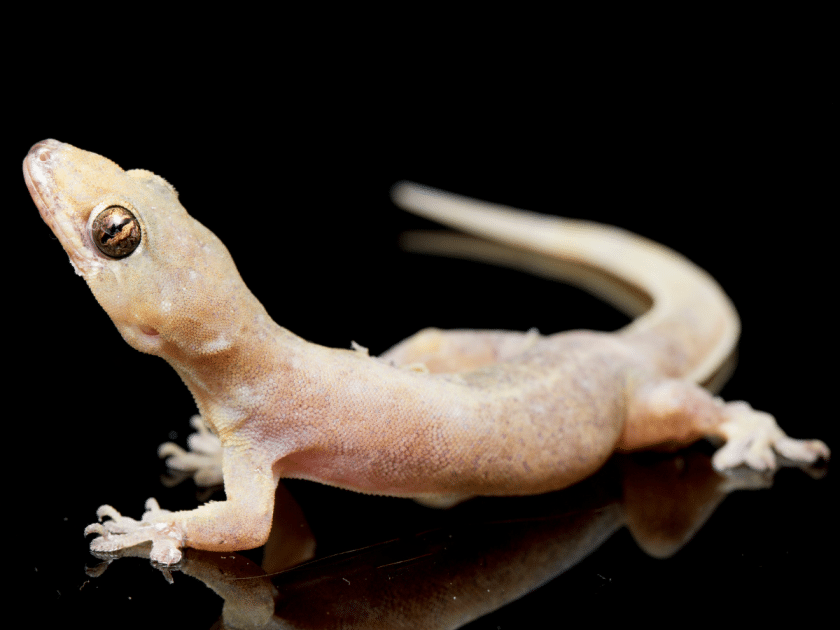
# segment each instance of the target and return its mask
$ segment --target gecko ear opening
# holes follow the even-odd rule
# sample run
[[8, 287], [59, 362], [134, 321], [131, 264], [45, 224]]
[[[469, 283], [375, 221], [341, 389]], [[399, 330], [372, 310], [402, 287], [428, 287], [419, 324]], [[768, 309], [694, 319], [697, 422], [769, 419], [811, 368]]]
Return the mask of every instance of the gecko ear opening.
[[91, 237], [98, 250], [108, 257], [116, 259], [124, 258], [134, 252], [141, 242], [142, 234], [139, 222], [133, 213], [124, 207], [115, 204], [104, 209], [96, 216], [91, 224], [90, 231]]

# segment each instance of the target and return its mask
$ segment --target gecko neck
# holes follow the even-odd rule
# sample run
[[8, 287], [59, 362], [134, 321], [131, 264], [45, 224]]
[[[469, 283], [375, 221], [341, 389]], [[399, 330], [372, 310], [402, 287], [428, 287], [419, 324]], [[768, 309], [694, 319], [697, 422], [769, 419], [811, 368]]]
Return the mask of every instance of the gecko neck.
[[188, 354], [184, 352], [169, 352], [162, 355], [176, 371], [190, 390], [204, 419], [219, 436], [232, 433], [246, 420], [265, 413], [266, 397], [290, 390], [290, 381], [295, 371], [300, 371], [302, 358], [307, 355], [305, 348], [312, 345], [274, 322], [260, 305], [256, 315], [249, 319], [246, 325], [240, 325], [224, 349], [210, 354]]

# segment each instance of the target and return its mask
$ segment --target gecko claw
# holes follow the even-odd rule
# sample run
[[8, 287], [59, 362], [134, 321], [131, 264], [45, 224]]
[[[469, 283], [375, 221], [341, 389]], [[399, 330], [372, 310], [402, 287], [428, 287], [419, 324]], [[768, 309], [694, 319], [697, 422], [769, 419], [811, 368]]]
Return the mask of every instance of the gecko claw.
[[109, 505], [106, 504], [99, 507], [96, 512], [97, 517], [100, 522], [102, 521], [104, 517], [108, 517], [113, 520], [117, 520], [123, 517], [116, 509]]
[[86, 537], [91, 534], [97, 534], [101, 536], [106, 536], [106, 531], [101, 523], [94, 523], [87, 526], [84, 531], [84, 536]]

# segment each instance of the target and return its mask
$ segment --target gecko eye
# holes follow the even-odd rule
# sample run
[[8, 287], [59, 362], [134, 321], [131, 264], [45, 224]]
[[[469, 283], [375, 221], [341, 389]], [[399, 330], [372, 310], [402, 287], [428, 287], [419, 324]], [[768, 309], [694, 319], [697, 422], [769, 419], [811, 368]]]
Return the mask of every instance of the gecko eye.
[[97, 248], [108, 257], [118, 259], [129, 255], [139, 246], [141, 239], [141, 232], [140, 225], [135, 216], [130, 211], [123, 207], [114, 205], [107, 207], [98, 214], [91, 225], [91, 236]]

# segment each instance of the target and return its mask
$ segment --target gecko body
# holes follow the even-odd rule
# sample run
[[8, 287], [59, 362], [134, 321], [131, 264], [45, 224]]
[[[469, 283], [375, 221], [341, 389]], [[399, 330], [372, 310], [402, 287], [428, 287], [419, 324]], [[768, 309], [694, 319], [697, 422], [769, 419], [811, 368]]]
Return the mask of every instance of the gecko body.
[[[428, 504], [448, 505], [472, 496], [533, 494], [566, 487], [594, 473], [614, 452], [686, 445], [705, 436], [726, 441], [713, 460], [720, 469], [746, 464], [758, 469], [776, 466], [775, 451], [794, 461], [811, 462], [830, 455], [823, 442], [788, 439], [769, 414], [753, 410], [745, 403], [724, 403], [696, 384], [709, 378], [731, 352], [740, 333], [737, 313], [725, 294], [705, 272], [669, 249], [617, 228], [551, 218], [474, 201], [408, 183], [393, 189], [398, 205], [485, 238], [500, 241], [539, 256], [582, 263], [619, 277], [651, 295], [653, 308], [617, 333], [578, 331], [542, 336], [535, 332], [423, 330], [376, 358], [359, 349], [332, 349], [309, 343], [275, 323], [242, 281], [224, 244], [183, 209], [173, 186], [147, 170], [124, 170], [108, 159], [50, 139], [34, 145], [24, 161], [24, 178], [38, 209], [125, 340], [136, 349], [162, 357], [178, 372], [196, 400], [203, 424], [218, 438], [226, 499], [181, 512], [164, 511], [151, 499], [141, 520], [128, 519], [106, 504], [97, 513], [105, 522], [89, 526], [92, 550], [111, 551], [151, 540], [151, 558], [166, 565], [179, 561], [183, 547], [224, 551], [258, 547], [269, 535], [276, 486], [281, 478], [302, 478], [362, 492], [414, 498]], [[167, 449], [188, 468], [193, 453]]]

